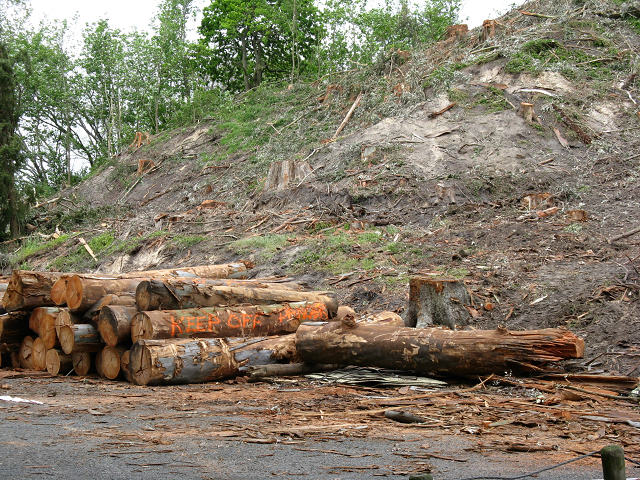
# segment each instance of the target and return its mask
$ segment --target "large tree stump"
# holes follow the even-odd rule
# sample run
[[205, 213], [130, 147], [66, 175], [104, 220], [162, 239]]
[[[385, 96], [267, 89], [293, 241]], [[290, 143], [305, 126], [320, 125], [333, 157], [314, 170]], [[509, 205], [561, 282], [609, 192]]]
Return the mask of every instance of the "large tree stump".
[[281, 335], [294, 332], [303, 321], [320, 321], [329, 319], [325, 304], [306, 302], [297, 302], [283, 305], [269, 305], [228, 308], [211, 308], [139, 312], [133, 316], [131, 323], [131, 337], [133, 342], [144, 339], [193, 338], [197, 337], [212, 338]]
[[409, 291], [409, 302], [404, 314], [405, 325], [410, 327], [423, 328], [435, 325], [442, 325], [454, 329], [456, 325], [462, 326], [467, 325], [470, 315], [465, 306], [471, 304], [471, 297], [464, 283], [455, 279], [439, 278], [415, 277], [410, 280]]
[[[298, 302], [307, 301], [324, 303], [331, 318], [336, 315], [338, 302], [333, 292], [304, 292], [274, 287], [269, 288], [234, 286], [187, 284], [181, 282], [174, 284], [171, 280], [163, 281], [150, 280], [141, 282], [136, 289], [136, 303], [141, 311], [158, 309], [167, 310], [222, 306], [232, 306], [249, 304], [256, 305], [265, 305], [289, 302]], [[156, 298], [160, 300], [151, 308], [150, 298]]]
[[51, 298], [51, 289], [53, 285], [63, 274], [50, 272], [38, 272], [32, 271], [14, 270], [3, 299], [4, 308], [9, 312], [20, 310], [28, 310], [43, 306], [56, 306]]
[[301, 182], [310, 175], [313, 171], [308, 162], [304, 161], [297, 162], [285, 160], [284, 161], [272, 162], [270, 166], [263, 190], [264, 192], [279, 191], [287, 189], [291, 183], [297, 183]]
[[141, 340], [134, 344], [130, 352], [129, 368], [133, 383], [140, 385], [179, 384], [209, 382], [233, 377], [241, 373], [241, 367], [274, 363], [293, 358], [295, 350], [295, 334], [285, 336], [268, 338], [258, 341], [254, 340], [236, 341], [225, 339], [183, 339], [161, 340]]
[[101, 309], [98, 319], [97, 326], [98, 331], [102, 339], [107, 346], [114, 347], [123, 342], [129, 342], [131, 339], [131, 324], [133, 316], [139, 312], [136, 307], [125, 306], [107, 305]]
[[296, 333], [296, 348], [301, 359], [305, 362], [374, 367], [416, 371], [420, 373], [438, 373], [456, 375], [481, 375], [508, 371], [521, 372], [549, 372], [549, 364], [568, 358], [582, 358], [584, 351], [584, 340], [565, 330], [559, 329], [549, 329], [529, 331], [510, 331], [503, 329], [492, 331], [457, 331], [438, 328], [419, 329], [407, 327], [400, 328], [381, 325], [369, 325], [346, 321], [321, 324], [302, 324]]

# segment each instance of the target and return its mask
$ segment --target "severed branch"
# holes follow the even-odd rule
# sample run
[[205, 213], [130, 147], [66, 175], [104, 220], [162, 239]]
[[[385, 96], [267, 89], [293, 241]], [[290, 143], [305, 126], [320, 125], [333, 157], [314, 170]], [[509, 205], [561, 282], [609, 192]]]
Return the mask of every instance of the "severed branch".
[[331, 139], [331, 141], [335, 141], [340, 133], [344, 128], [352, 116], [355, 109], [358, 105], [359, 104], [362, 97], [362, 92], [360, 92], [341, 124]]
[[638, 227], [634, 229], [621, 234], [616, 236], [609, 239], [608, 238], [608, 243], [610, 244], [614, 242], [633, 235], [640, 232], [640, 227]]
[[428, 118], [432, 119], [436, 117], [441, 115], [456, 105], [456, 102], [453, 102], [442, 109], [438, 111], [431, 112], [428, 116]]

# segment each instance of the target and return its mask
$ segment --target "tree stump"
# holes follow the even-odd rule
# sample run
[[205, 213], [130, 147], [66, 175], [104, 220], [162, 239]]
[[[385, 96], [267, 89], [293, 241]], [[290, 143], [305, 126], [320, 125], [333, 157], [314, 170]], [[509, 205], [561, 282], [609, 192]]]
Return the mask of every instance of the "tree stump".
[[449, 278], [435, 278], [418, 277], [410, 279], [409, 300], [404, 316], [405, 325], [409, 327], [424, 328], [436, 325], [443, 325], [455, 330], [455, 325], [462, 326], [467, 325], [470, 315], [465, 306], [471, 304], [471, 297], [466, 287], [462, 281]]
[[267, 192], [274, 191], [281, 191], [287, 189], [290, 183], [296, 182], [300, 182], [312, 173], [312, 168], [306, 161], [296, 162], [285, 160], [286, 161], [275, 162], [271, 163], [270, 167], [263, 191]]

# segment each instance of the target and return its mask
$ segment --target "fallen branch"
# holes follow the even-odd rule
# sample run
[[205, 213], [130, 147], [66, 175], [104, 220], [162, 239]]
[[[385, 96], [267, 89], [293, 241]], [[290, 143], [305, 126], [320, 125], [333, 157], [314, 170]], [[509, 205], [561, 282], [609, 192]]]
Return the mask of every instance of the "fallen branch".
[[628, 237], [640, 232], [640, 227], [638, 227], [634, 229], [621, 234], [616, 236], [609, 239], [608, 242], [610, 244], [621, 239]]
[[552, 104], [553, 109], [560, 115], [564, 123], [576, 133], [582, 142], [588, 145], [592, 143], [592, 139], [572, 120], [571, 120], [561, 108], [554, 104]]
[[456, 102], [453, 102], [442, 109], [438, 111], [431, 112], [428, 116], [428, 118], [432, 119], [436, 117], [441, 115], [456, 105]]
[[536, 17], [550, 19], [554, 19], [558, 18], [556, 16], [552, 16], [536, 13], [524, 11], [518, 11], [523, 15]]
[[360, 102], [362, 96], [362, 92], [360, 92], [341, 124], [331, 139], [331, 141], [335, 141], [340, 133], [344, 128], [352, 116], [355, 109], [358, 105]]

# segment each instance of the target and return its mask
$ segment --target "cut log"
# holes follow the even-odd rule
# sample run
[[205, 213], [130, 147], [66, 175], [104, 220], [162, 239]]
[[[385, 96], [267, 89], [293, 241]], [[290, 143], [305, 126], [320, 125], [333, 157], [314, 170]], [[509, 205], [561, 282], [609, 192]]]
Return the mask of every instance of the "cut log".
[[457, 375], [473, 375], [499, 373], [506, 371], [523, 372], [550, 372], [549, 364], [568, 358], [582, 358], [584, 351], [584, 340], [565, 330], [559, 329], [549, 329], [529, 331], [510, 331], [503, 329], [492, 331], [455, 331], [437, 328], [423, 329], [390, 327], [382, 325], [367, 325], [352, 323], [331, 322], [326, 324], [302, 324], [296, 334], [296, 347], [302, 360], [309, 363], [314, 362], [408, 370], [424, 373], [439, 373]]
[[96, 353], [94, 357], [94, 363], [95, 369], [97, 373], [100, 377], [104, 378], [102, 356], [102, 350], [101, 350], [97, 352]]
[[409, 301], [404, 316], [405, 325], [409, 327], [423, 328], [435, 325], [443, 325], [453, 329], [456, 325], [463, 326], [467, 324], [470, 317], [465, 305], [471, 305], [471, 299], [468, 291], [463, 282], [454, 279], [439, 278], [415, 277], [410, 279], [409, 292]]
[[98, 319], [97, 326], [98, 331], [102, 339], [107, 346], [114, 347], [123, 342], [131, 340], [131, 324], [133, 316], [137, 314], [138, 310], [136, 307], [107, 305], [101, 309]]
[[73, 275], [68, 279], [66, 293], [67, 305], [72, 312], [85, 312], [89, 309], [104, 296], [112, 294], [121, 294], [129, 292], [135, 292], [137, 285], [144, 279], [138, 278], [126, 278], [122, 279], [114, 278], [88, 278], [78, 275]]
[[[289, 302], [299, 302], [306, 301], [323, 303], [326, 307], [330, 317], [335, 317], [338, 307], [338, 302], [333, 292], [303, 292], [284, 289], [277, 289], [277, 287], [263, 288], [190, 284], [180, 283], [174, 284], [170, 281], [160, 281], [152, 280], [140, 282], [136, 290], [136, 303], [141, 311], [161, 309], [166, 310], [177, 310], [193, 308], [224, 306], [233, 306], [246, 304], [265, 305]], [[156, 299], [155, 305], [150, 305], [151, 298]]]
[[52, 285], [64, 274], [61, 273], [14, 270], [3, 299], [3, 303], [7, 312], [19, 310], [28, 310], [43, 306], [56, 306], [50, 297]]
[[80, 376], [83, 376], [90, 372], [91, 364], [91, 353], [87, 352], [77, 352], [72, 354], [72, 358], [73, 368], [76, 374]]
[[251, 379], [255, 379], [279, 376], [296, 376], [340, 369], [340, 365], [322, 364], [296, 363], [291, 363], [289, 364], [281, 364], [259, 365], [244, 367], [244, 373]]
[[[97, 324], [100, 311], [104, 306], [117, 306], [134, 307], [136, 306], [135, 293], [125, 293], [123, 294], [112, 294], [104, 296], [93, 305], [84, 315], [84, 319], [90, 323]], [[136, 307], [135, 311], [137, 311]]]
[[209, 382], [234, 377], [240, 373], [242, 367], [275, 363], [293, 358], [295, 351], [295, 334], [285, 336], [241, 341], [225, 339], [198, 339], [142, 340], [134, 344], [130, 352], [129, 368], [133, 383], [141, 385], [180, 384]]
[[213, 265], [207, 265], [174, 269], [153, 270], [137, 272], [132, 272], [118, 275], [122, 278], [202, 278], [214, 279], [235, 278], [237, 279], [246, 278], [246, 270], [253, 267], [249, 262], [238, 262], [236, 263]]
[[396, 313], [388, 311], [384, 311], [376, 314], [371, 314], [356, 316], [354, 317], [358, 322], [366, 324], [374, 324], [398, 327], [404, 327], [405, 325], [404, 321], [401, 316]]
[[62, 310], [58, 307], [39, 307], [34, 309], [29, 319], [29, 327], [41, 337], [47, 350], [55, 347], [57, 341], [56, 326], [56, 319]]
[[55, 324], [56, 334], [59, 339], [60, 335], [60, 329], [64, 326], [68, 326], [85, 323], [83, 319], [80, 315], [71, 313], [68, 308], [63, 308], [57, 315], [55, 320]]
[[73, 367], [73, 359], [71, 354], [65, 354], [61, 349], [49, 349], [46, 354], [46, 368], [48, 372], [53, 375], [57, 375], [61, 374], [65, 375], [71, 371]]
[[[115, 347], [106, 346], [105, 348], [96, 354], [96, 369], [101, 377], [102, 377], [112, 380], [116, 379], [121, 373], [121, 358], [124, 353], [128, 351], [126, 347], [121, 346]], [[101, 368], [97, 368], [100, 363]]]
[[[187, 296], [199, 287], [219, 287], [223, 286], [230, 287], [238, 287], [281, 290], [301, 290], [301, 285], [291, 282], [274, 283], [272, 279], [238, 280], [216, 279], [171, 279], [154, 281], [149, 280], [141, 282], [136, 289], [136, 303], [140, 311], [144, 311], [164, 309], [166, 310], [174, 308], [169, 306], [169, 303], [179, 304], [181, 298]], [[174, 293], [179, 297], [172, 299]], [[181, 308], [192, 308], [185, 305]]]
[[32, 347], [34, 342], [33, 338], [30, 336], [25, 336], [19, 348], [18, 357], [21, 367], [29, 370], [33, 369]]
[[66, 304], [66, 290], [68, 279], [74, 274], [65, 274], [58, 279], [52, 286], [50, 294], [51, 298], [55, 305], [62, 306]]
[[40, 336], [34, 339], [32, 346], [32, 364], [33, 370], [44, 371], [46, 368], [46, 357], [47, 349], [44, 342]]
[[74, 325], [61, 326], [59, 339], [63, 350], [66, 354], [85, 352], [95, 352], [104, 348], [104, 344], [100, 338], [98, 331], [91, 325], [87, 324], [78, 324]]
[[126, 350], [122, 355], [120, 360], [120, 364], [121, 372], [125, 378], [129, 383], [133, 383], [133, 378], [130, 371], [129, 366], [130, 354], [130, 350]]
[[30, 331], [28, 324], [28, 320], [31, 314], [24, 312], [14, 312], [3, 315], [0, 315], [0, 343], [13, 344], [20, 343], [25, 336], [29, 335]]
[[133, 342], [144, 339], [192, 338], [197, 337], [212, 338], [281, 335], [294, 332], [303, 321], [320, 321], [329, 319], [326, 307], [320, 303], [298, 302], [289, 304], [239, 307], [235, 308], [207, 308], [197, 309], [138, 312], [131, 320], [131, 337]]

